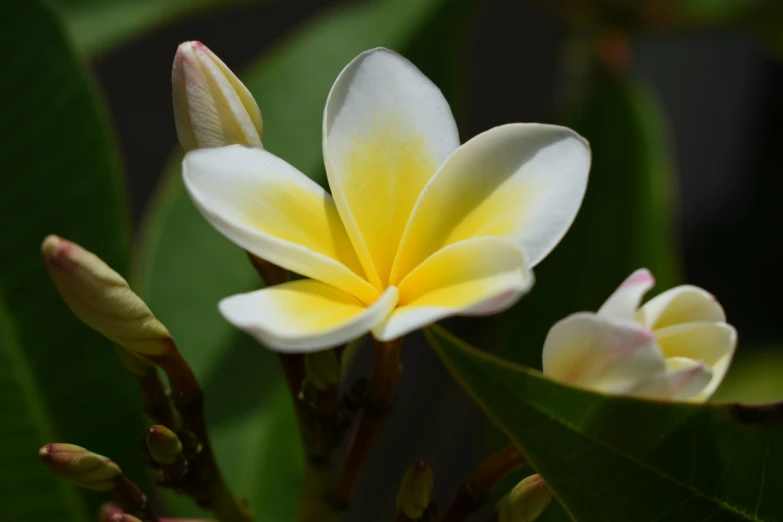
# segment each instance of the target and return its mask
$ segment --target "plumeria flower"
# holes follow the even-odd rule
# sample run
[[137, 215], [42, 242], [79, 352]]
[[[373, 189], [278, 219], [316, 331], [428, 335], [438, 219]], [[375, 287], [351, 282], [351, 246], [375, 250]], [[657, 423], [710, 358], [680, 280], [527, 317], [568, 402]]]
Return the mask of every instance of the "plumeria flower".
[[643, 295], [654, 286], [654, 279], [648, 270], [640, 269], [627, 278], [596, 313], [583, 312], [574, 314], [555, 324], [548, 334], [543, 351], [543, 371], [550, 377], [582, 387], [606, 393], [618, 393], [655, 399], [704, 402], [712, 395], [726, 374], [735, 350], [737, 337], [735, 329], [726, 323], [725, 313], [713, 295], [695, 286], [683, 285], [663, 292], [639, 308]]
[[570, 227], [584, 196], [591, 156], [587, 142], [568, 128], [537, 124], [508, 124], [488, 130], [460, 146], [456, 123], [440, 90], [407, 60], [387, 49], [363, 52], [342, 71], [328, 95], [323, 122], [323, 152], [331, 195], [291, 165], [263, 149], [236, 145], [188, 152], [183, 164], [184, 179], [191, 198], [208, 221], [228, 238], [255, 256], [302, 275], [303, 279], [224, 299], [218, 307], [227, 320], [277, 351], [306, 352], [339, 345], [370, 331], [381, 341], [389, 341], [450, 315], [484, 315], [505, 310], [532, 287], [531, 269], [551, 251]]

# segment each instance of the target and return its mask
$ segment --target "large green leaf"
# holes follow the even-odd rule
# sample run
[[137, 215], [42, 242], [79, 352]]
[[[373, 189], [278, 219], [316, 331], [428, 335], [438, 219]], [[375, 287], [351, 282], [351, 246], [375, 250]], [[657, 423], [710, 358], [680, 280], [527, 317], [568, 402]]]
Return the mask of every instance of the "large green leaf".
[[[216, 302], [227, 295], [260, 286], [258, 278], [241, 250], [214, 231], [196, 211], [184, 192], [177, 161], [170, 169], [147, 218], [135, 272], [137, 284], [152, 308], [171, 331], [205, 387], [208, 415], [218, 457], [235, 492], [251, 499], [251, 505], [260, 520], [284, 520], [293, 513], [302, 476], [301, 454], [296, 444], [298, 437], [289, 402], [283, 388], [276, 357], [227, 324], [217, 313]], [[404, 51], [445, 1], [441, 0], [382, 0], [334, 10], [305, 24], [243, 75], [243, 80], [257, 99], [264, 116], [265, 147], [323, 184], [324, 176], [321, 149], [321, 120], [328, 91], [341, 68], [362, 51], [380, 45]]]
[[582, 522], [779, 521], [783, 515], [783, 498], [779, 491], [783, 480], [783, 402], [760, 407], [732, 405], [692, 405], [646, 401], [595, 394], [556, 383], [531, 370], [478, 351], [435, 326], [426, 335], [447, 368], [491, 420], [523, 450], [533, 467], [544, 476], [573, 518]]
[[600, 72], [570, 118], [570, 125], [590, 141], [593, 161], [585, 200], [573, 226], [563, 241], [536, 270], [536, 287], [515, 308], [494, 320], [498, 353], [530, 366], [540, 365], [540, 350], [549, 327], [563, 317], [580, 310], [596, 310], [625, 277], [638, 267], [650, 268], [657, 280], [656, 292], [671, 286], [677, 281], [678, 266], [672, 216], [673, 184], [668, 132], [655, 99], [648, 90], [632, 81]]
[[127, 264], [129, 233], [119, 161], [112, 135], [94, 86], [73, 50], [59, 21], [42, 2], [30, 0], [6, 5], [0, 18], [0, 43], [5, 51], [0, 94], [0, 205], [6, 221], [0, 252], [0, 465], [0, 501], [3, 520], [86, 520], [101, 498], [93, 492], [79, 492], [55, 479], [37, 460], [37, 447], [50, 441], [72, 442], [111, 456], [136, 480], [144, 479], [138, 452], [138, 439], [143, 430], [140, 402], [133, 380], [125, 375], [110, 343], [79, 322], [61, 301], [43, 265], [39, 245], [46, 234], [56, 233], [82, 244], [122, 271]]
[[93, 57], [107, 52], [126, 41], [143, 33], [151, 31], [180, 16], [217, 7], [221, 7], [251, 0], [53, 0], [61, 7], [68, 28], [79, 50], [84, 53]]

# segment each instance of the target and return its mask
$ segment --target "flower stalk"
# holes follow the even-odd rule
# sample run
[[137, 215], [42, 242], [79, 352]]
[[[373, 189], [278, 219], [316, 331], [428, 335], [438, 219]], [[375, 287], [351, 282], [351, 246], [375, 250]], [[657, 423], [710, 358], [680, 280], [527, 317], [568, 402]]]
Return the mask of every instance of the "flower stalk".
[[464, 522], [468, 516], [474, 513], [486, 504], [495, 488], [505, 477], [521, 468], [526, 464], [526, 459], [514, 444], [510, 444], [482, 461], [470, 477], [466, 485], [459, 489], [452, 503], [441, 518], [439, 522]]
[[118, 346], [116, 351], [119, 359], [137, 381], [141, 395], [145, 413], [156, 423], [176, 432], [179, 428], [179, 423], [174, 410], [173, 404], [159, 373], [154, 365], [143, 360]]
[[347, 508], [363, 467], [392, 410], [398, 381], [401, 373], [400, 354], [401, 338], [390, 342], [375, 341], [373, 374], [370, 383], [368, 400], [355, 435], [350, 445], [338, 477], [332, 501], [334, 506], [341, 509]]
[[215, 458], [208, 434], [204, 413], [204, 395], [191, 368], [171, 340], [173, 348], [162, 356], [150, 357], [164, 372], [168, 377], [174, 404], [181, 417], [183, 430], [193, 435], [194, 439], [192, 447], [186, 453], [188, 457], [188, 471], [181, 488], [183, 492], [194, 499], [199, 506], [209, 510], [222, 522], [252, 522], [252, 516], [246, 507], [230, 493]]

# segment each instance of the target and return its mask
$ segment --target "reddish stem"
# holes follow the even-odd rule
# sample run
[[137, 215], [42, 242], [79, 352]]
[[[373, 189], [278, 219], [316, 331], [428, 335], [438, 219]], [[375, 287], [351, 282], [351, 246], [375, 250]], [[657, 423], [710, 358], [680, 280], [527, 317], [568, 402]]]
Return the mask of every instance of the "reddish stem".
[[392, 409], [397, 385], [401, 372], [399, 357], [401, 338], [387, 343], [376, 341], [375, 344], [373, 373], [370, 386], [368, 401], [338, 476], [332, 503], [340, 510], [348, 506], [357, 481], [376, 441], [383, 429]]
[[476, 512], [487, 502], [498, 483], [511, 473], [523, 467], [527, 461], [515, 445], [511, 444], [482, 461], [469, 479], [468, 483], [459, 490], [452, 503], [442, 516], [439, 522], [464, 522], [468, 516]]

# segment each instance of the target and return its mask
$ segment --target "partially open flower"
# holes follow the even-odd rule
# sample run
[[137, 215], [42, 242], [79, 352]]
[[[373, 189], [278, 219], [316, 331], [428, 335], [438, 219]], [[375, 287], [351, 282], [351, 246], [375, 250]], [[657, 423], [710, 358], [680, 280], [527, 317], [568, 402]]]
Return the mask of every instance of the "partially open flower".
[[616, 393], [657, 399], [702, 402], [707, 400], [717, 388], [727, 371], [735, 350], [737, 338], [735, 329], [726, 323], [725, 313], [713, 295], [697, 287], [685, 285], [665, 291], [639, 308], [643, 295], [654, 286], [654, 278], [645, 268], [635, 272], [610, 296], [597, 313], [582, 312], [571, 315], [554, 325], [547, 336], [543, 352], [543, 370], [546, 375], [582, 387], [608, 393]]
[[181, 144], [186, 151], [201, 148], [220, 147], [233, 144], [261, 147], [262, 119], [260, 111], [250, 92], [234, 74], [213, 52], [200, 42], [192, 41], [181, 44], [176, 52], [172, 73], [173, 98], [176, 129]]
[[389, 49], [377, 49], [360, 54], [340, 73], [327, 100], [323, 123], [323, 153], [331, 194], [286, 162], [262, 149], [237, 146], [189, 151], [183, 163], [184, 182], [196, 206], [217, 230], [253, 255], [306, 278], [225, 299], [219, 309], [230, 322], [278, 351], [307, 352], [339, 345], [371, 331], [380, 341], [389, 341], [451, 315], [483, 315], [501, 312], [519, 299], [533, 284], [531, 269], [555, 247], [574, 220], [585, 191], [590, 162], [588, 142], [567, 128], [537, 124], [510, 124], [493, 128], [460, 145], [455, 121], [441, 91], [412, 64]]
[[[42, 251], [48, 270], [63, 299], [80, 320], [131, 353], [141, 357], [161, 355], [173, 349], [170, 334], [163, 324], [158, 321], [141, 298], [131, 290], [126, 280], [94, 254], [71, 242], [51, 234], [43, 242]], [[143, 369], [143, 365], [133, 364], [134, 373]]]

